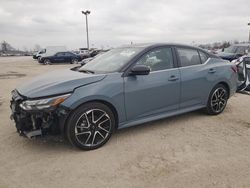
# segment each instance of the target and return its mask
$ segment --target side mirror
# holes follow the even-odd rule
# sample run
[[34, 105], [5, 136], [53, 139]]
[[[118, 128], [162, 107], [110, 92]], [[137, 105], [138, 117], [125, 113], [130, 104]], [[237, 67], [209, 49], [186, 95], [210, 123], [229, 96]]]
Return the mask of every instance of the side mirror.
[[150, 68], [148, 66], [144, 65], [135, 65], [131, 70], [129, 75], [148, 75], [150, 72]]

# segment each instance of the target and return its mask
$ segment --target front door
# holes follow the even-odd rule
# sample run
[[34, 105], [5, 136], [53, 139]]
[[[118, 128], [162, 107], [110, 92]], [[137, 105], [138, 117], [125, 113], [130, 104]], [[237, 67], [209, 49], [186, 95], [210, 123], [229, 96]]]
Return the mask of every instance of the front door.
[[65, 62], [64, 61], [65, 55], [64, 54], [66, 53], [62, 52], [59, 52], [55, 55], [54, 55], [53, 59], [54, 57], [54, 62], [57, 63]]
[[145, 65], [149, 66], [151, 70], [149, 75], [145, 75], [129, 76], [124, 78], [125, 104], [126, 112], [128, 120], [133, 120], [141, 118], [155, 114], [159, 114], [165, 112], [177, 110], [179, 108], [180, 92], [180, 78], [179, 69], [174, 66], [174, 62], [172, 50], [170, 47], [160, 47], [152, 50], [148, 52], [141, 57], [136, 64]]

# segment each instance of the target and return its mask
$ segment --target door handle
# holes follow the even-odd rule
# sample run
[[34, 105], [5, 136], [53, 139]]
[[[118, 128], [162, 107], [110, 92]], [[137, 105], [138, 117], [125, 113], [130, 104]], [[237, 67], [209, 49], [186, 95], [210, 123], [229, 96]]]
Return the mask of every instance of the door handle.
[[215, 73], [217, 71], [213, 68], [211, 68], [211, 70], [210, 68], [208, 72], [211, 73]]
[[173, 75], [169, 77], [168, 81], [175, 81], [179, 79], [179, 78], [174, 75]]

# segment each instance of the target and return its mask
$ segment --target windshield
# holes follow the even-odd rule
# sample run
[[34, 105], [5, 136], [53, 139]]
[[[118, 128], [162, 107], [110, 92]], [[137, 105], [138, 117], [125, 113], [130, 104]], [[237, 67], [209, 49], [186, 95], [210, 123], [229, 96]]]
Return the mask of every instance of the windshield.
[[123, 66], [137, 54], [143, 49], [139, 47], [127, 47], [125, 48], [119, 48], [113, 49], [95, 58], [85, 65], [80, 68], [79, 71], [83, 71], [85, 70], [90, 71], [96, 73], [107, 73], [116, 72], [120, 70]]
[[236, 46], [229, 46], [229, 47], [224, 49], [224, 52], [229, 53], [236, 53], [236, 51], [238, 47]]

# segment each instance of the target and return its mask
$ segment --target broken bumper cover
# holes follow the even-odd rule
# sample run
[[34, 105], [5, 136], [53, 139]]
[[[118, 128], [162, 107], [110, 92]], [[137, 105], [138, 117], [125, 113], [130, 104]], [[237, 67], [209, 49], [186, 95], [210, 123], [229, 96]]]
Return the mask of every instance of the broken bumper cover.
[[[10, 102], [10, 107], [12, 112], [11, 117], [15, 122], [16, 128], [19, 134], [26, 137], [31, 138], [36, 136], [45, 135], [50, 133], [54, 134], [63, 133], [64, 127], [65, 122], [69, 113], [68, 109], [62, 106], [58, 105], [41, 109], [35, 107], [31, 108], [26, 104], [27, 98], [19, 94], [15, 89], [12, 93], [12, 99]], [[32, 102], [35, 101], [34, 99]]]

